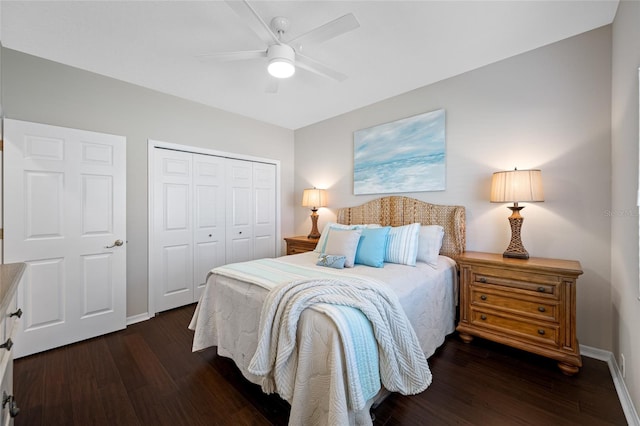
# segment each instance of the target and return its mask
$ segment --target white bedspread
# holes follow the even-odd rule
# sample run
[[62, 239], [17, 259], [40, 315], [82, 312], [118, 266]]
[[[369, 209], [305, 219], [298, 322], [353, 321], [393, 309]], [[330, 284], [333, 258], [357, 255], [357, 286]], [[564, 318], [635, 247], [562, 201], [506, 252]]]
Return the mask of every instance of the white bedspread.
[[[363, 410], [352, 410], [347, 403], [347, 380], [342, 343], [333, 320], [319, 307], [304, 310], [301, 314], [296, 335], [298, 358], [293, 397], [289, 401], [291, 405], [290, 424], [320, 425], [327, 424], [372, 424], [368, 412], [372, 399]], [[210, 275], [189, 327], [195, 331], [193, 347], [194, 352], [215, 345], [219, 355], [232, 358], [244, 376], [253, 383], [262, 384], [262, 378], [250, 372], [248, 367], [258, 345], [260, 312], [268, 293], [267, 289], [255, 284], [220, 275]], [[360, 265], [343, 271], [345, 276], [364, 275], [385, 282], [397, 296], [416, 334], [425, 357], [429, 357], [443, 342], [446, 335], [454, 331], [455, 308], [457, 297], [457, 283], [454, 260], [440, 256], [437, 270], [421, 262], [414, 267], [386, 263], [384, 268], [373, 268]], [[293, 265], [314, 268], [321, 272], [328, 270], [324, 267], [314, 266], [318, 253], [305, 253], [279, 258]]]
[[[371, 323], [378, 346], [380, 359], [380, 375], [383, 384], [388, 390], [408, 394], [416, 394], [426, 389], [431, 382], [431, 374], [415, 333], [395, 295], [385, 284], [369, 279], [346, 277], [339, 279], [315, 279], [296, 281], [276, 287], [268, 294], [261, 316], [258, 347], [249, 367], [249, 372], [264, 377], [263, 389], [268, 392], [275, 390], [287, 400], [292, 400], [297, 366], [296, 337], [298, 320], [303, 310], [319, 303], [358, 308]], [[347, 390], [350, 407], [359, 410], [363, 409], [367, 400], [363, 399], [358, 384], [352, 383]], [[344, 350], [348, 375], [354, 375], [348, 369], [355, 364], [355, 354]], [[343, 340], [349, 334], [340, 325], [336, 324]]]

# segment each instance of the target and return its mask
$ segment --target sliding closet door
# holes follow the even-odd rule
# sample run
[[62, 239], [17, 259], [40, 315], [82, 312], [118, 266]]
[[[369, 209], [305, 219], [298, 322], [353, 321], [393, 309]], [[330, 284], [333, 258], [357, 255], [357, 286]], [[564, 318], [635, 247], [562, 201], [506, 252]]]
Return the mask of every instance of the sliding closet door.
[[258, 163], [253, 163], [253, 185], [254, 221], [253, 225], [254, 245], [254, 258], [276, 257], [276, 242], [275, 238], [276, 230], [276, 167], [274, 164]]
[[152, 186], [150, 248], [149, 271], [151, 306], [150, 311], [154, 313], [197, 302], [205, 285], [208, 273], [211, 269], [226, 264], [276, 256], [276, 165], [162, 148], [153, 148]]
[[227, 201], [226, 205], [227, 213], [226, 221], [227, 225], [226, 252], [226, 263], [233, 263], [246, 261], [254, 259], [253, 236], [253, 162], [229, 159], [227, 163]]
[[161, 311], [192, 303], [194, 299], [193, 260], [193, 159], [190, 153], [161, 149], [155, 149], [154, 168], [155, 176], [153, 200], [153, 237], [150, 249], [150, 278], [156, 290], [156, 310]]
[[225, 212], [225, 159], [221, 157], [193, 154], [194, 177], [193, 181], [194, 193], [194, 294], [193, 302], [198, 301], [203, 288], [206, 284], [206, 278], [209, 271], [213, 268], [225, 264]]

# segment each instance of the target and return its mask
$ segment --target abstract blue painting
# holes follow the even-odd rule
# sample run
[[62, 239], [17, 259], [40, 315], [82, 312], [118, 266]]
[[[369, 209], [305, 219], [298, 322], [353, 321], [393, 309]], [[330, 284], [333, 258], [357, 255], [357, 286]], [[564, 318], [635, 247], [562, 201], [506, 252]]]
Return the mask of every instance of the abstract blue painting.
[[445, 190], [445, 110], [441, 109], [354, 132], [354, 195]]

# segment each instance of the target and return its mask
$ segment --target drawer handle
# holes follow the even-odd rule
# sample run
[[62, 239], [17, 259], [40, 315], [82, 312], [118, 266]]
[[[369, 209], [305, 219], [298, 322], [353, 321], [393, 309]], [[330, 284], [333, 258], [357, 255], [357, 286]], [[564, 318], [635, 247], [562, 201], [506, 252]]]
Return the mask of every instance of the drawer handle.
[[545, 291], [545, 287], [540, 286], [540, 287], [537, 288], [537, 291], [540, 292], [544, 293]]
[[9, 317], [14, 317], [15, 315], [18, 319], [22, 317], [23, 311], [19, 308], [18, 310], [10, 314]]
[[486, 314], [485, 316], [484, 314], [480, 316], [481, 320], [486, 320], [487, 319]]
[[486, 295], [482, 295], [480, 296], [481, 300], [485, 301], [487, 300], [487, 296]]
[[0, 344], [0, 348], [3, 348], [7, 350], [8, 351], [10, 351], [13, 345], [13, 343], [11, 339], [9, 337], [6, 342], [2, 344]]
[[2, 408], [4, 409], [7, 404], [9, 404], [9, 411], [10, 417], [14, 418], [15, 417], [20, 413], [20, 409], [18, 408], [13, 395], [7, 395], [6, 391], [3, 391], [3, 397]]
[[545, 330], [541, 329], [538, 329], [538, 334], [543, 335], [545, 335]]
[[480, 277], [479, 280], [479, 282], [484, 283], [488, 282], [486, 281], [488, 280], [484, 277]]
[[540, 312], [544, 312], [546, 311], [545, 307], [540, 306], [539, 308], [538, 306], [538, 311]]

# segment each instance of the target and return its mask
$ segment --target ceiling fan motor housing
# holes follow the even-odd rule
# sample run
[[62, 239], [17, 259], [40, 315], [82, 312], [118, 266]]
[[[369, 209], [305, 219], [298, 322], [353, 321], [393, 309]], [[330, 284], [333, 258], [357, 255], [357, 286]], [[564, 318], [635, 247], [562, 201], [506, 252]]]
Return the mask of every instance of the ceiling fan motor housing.
[[267, 54], [269, 61], [269, 65], [268, 70], [271, 75], [278, 78], [286, 78], [291, 76], [295, 71], [295, 52], [293, 48], [285, 44], [275, 44], [268, 47]]

